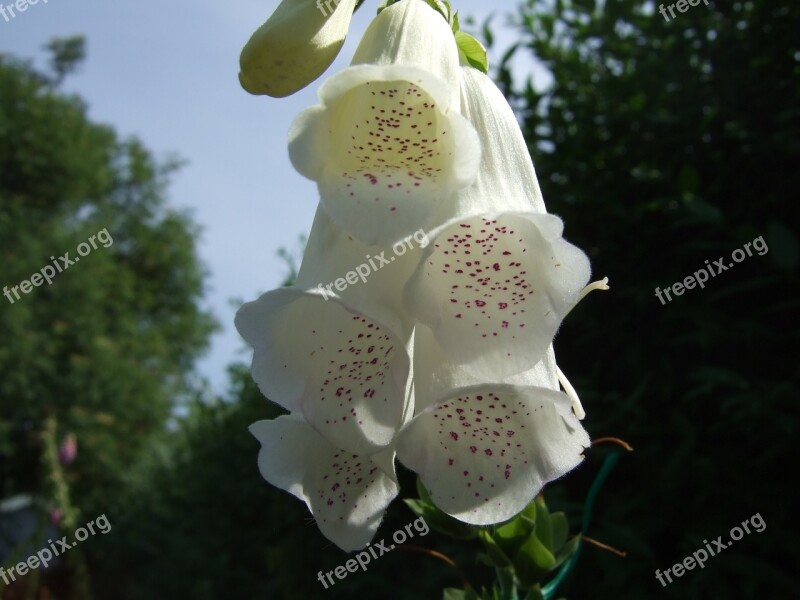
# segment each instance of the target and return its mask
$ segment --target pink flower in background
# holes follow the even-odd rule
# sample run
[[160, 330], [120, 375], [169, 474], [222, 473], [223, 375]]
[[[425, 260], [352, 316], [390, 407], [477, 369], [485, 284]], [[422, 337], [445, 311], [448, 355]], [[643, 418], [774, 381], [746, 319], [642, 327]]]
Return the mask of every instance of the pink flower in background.
[[63, 466], [67, 466], [74, 462], [77, 456], [77, 437], [73, 434], [68, 434], [63, 440], [59, 448], [58, 453], [59, 462]]

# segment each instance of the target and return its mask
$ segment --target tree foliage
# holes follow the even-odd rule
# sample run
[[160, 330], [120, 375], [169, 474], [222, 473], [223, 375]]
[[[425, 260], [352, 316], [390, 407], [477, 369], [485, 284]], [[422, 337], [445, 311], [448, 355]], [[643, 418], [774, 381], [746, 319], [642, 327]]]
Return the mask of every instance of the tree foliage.
[[[20, 297], [0, 297], [0, 497], [42, 491], [39, 436], [45, 417], [56, 418], [60, 436], [73, 431], [78, 437], [80, 459], [70, 471], [74, 497], [89, 520], [103, 512], [126, 470], [145, 452], [153, 436], [161, 433], [177, 401], [193, 393], [188, 377], [193, 360], [202, 352], [215, 325], [210, 316], [196, 307], [203, 291], [204, 271], [195, 254], [196, 229], [189, 216], [166, 207], [165, 194], [166, 177], [177, 165], [157, 161], [137, 139], [120, 139], [111, 127], [90, 122], [80, 98], [66, 96], [57, 83], [82, 58], [82, 44], [73, 40], [51, 42], [55, 75], [36, 71], [30, 64], [0, 55], [0, 285], [12, 288], [54, 262], [69, 251], [69, 260], [82, 259]], [[78, 246], [103, 229], [109, 234], [88, 255], [78, 257]]]
[[[798, 348], [798, 225], [793, 193], [800, 187], [800, 111], [800, 37], [800, 5], [759, 0], [701, 3], [667, 23], [650, 3], [639, 0], [537, 0], [521, 7], [516, 19], [521, 38], [506, 54], [498, 77], [519, 112], [549, 210], [565, 218], [567, 237], [589, 251], [596, 277], [610, 275], [612, 291], [586, 300], [571, 317], [555, 344], [566, 373], [575, 373], [593, 435], [619, 435], [637, 448], [634, 456], [611, 477], [596, 515], [594, 536], [628, 551], [628, 559], [586, 550], [565, 594], [570, 597], [632, 598], [789, 597], [799, 584], [794, 567], [800, 558], [790, 527], [794, 508], [788, 500], [785, 467], [798, 434], [796, 357]], [[759, 511], [766, 522], [765, 533], [751, 534], [663, 589], [654, 576], [717, 537]], [[732, 252], [762, 235], [770, 250], [763, 256], [755, 255], [662, 305], [653, 292], [665, 289], [722, 256], [728, 266]], [[543, 91], [513, 78], [510, 58], [521, 53], [536, 56], [553, 74], [553, 84]]]

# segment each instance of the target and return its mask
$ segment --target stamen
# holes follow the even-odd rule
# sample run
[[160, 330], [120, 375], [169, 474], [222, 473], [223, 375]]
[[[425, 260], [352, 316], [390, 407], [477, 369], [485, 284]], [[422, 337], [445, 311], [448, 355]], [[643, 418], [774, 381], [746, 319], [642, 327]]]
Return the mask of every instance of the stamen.
[[556, 365], [557, 376], [559, 381], [565, 392], [572, 402], [572, 407], [576, 416], [579, 420], [583, 420], [586, 415], [576, 391], [575, 390], [559, 367]]
[[607, 284], [609, 280], [608, 277], [604, 277], [602, 280], [596, 281], [589, 284], [583, 289], [579, 297], [578, 302], [579, 302], [587, 295], [592, 291], [597, 290], [601, 290], [605, 291], [610, 289]]

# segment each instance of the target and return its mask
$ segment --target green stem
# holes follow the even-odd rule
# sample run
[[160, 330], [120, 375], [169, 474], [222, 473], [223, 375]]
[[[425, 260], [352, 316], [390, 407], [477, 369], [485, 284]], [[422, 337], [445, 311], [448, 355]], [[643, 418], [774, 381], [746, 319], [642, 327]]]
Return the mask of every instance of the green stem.
[[[607, 478], [619, 459], [621, 453], [617, 452], [613, 452], [606, 457], [589, 490], [584, 506], [582, 522], [582, 532], [587, 534], [591, 521], [592, 513], [597, 496], [600, 490]], [[572, 571], [579, 558], [583, 544], [582, 539], [578, 544], [576, 551], [561, 567], [555, 578], [542, 588], [542, 595], [545, 600], [550, 600], [555, 594], [558, 588]]]
[[[63, 511], [63, 518], [61, 524], [62, 530], [74, 532], [77, 527], [79, 512], [73, 505], [70, 499], [68, 484], [58, 457], [58, 449], [57, 434], [58, 428], [56, 419], [51, 416], [45, 419], [44, 426], [41, 433], [43, 466], [46, 474], [46, 486], [57, 507]], [[73, 548], [65, 558], [65, 562], [72, 568], [71, 589], [71, 597], [75, 600], [91, 600], [91, 588], [89, 571], [84, 554], [80, 548]]]

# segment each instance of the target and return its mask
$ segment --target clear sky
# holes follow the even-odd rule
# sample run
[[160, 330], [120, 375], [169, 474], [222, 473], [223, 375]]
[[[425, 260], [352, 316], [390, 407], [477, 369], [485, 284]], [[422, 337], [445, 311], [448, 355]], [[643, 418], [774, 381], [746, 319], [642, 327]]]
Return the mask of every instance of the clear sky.
[[[334, 65], [317, 81], [288, 99], [254, 97], [241, 90], [237, 79], [239, 50], [277, 5], [278, 0], [48, 0], [42, 0], [7, 22], [0, 16], [0, 51], [34, 59], [43, 67], [43, 46], [50, 38], [84, 34], [87, 39], [87, 59], [81, 70], [67, 79], [64, 88], [85, 98], [92, 120], [112, 125], [122, 137], [137, 136], [160, 159], [176, 154], [189, 163], [173, 177], [168, 193], [170, 206], [190, 209], [202, 230], [198, 252], [209, 273], [206, 303], [224, 327], [212, 340], [212, 349], [197, 367], [218, 392], [226, 389], [225, 366], [235, 360], [249, 361], [250, 355], [231, 323], [235, 312], [231, 298], [250, 300], [279, 285], [288, 270], [276, 253], [283, 246], [297, 254], [299, 235], [308, 233], [318, 200], [315, 184], [296, 173], [289, 162], [286, 145], [287, 130], [296, 113], [316, 102], [316, 90], [324, 78], [346, 66], [367, 24], [373, 17], [379, 0], [368, 0], [355, 15], [346, 44]], [[510, 45], [514, 32], [500, 27], [518, 3], [511, 1], [452, 0], [462, 17], [472, 15], [480, 23], [493, 11], [498, 53]], [[526, 58], [515, 63], [515, 71], [524, 76], [534, 73], [537, 88], [546, 83], [547, 75]]]

